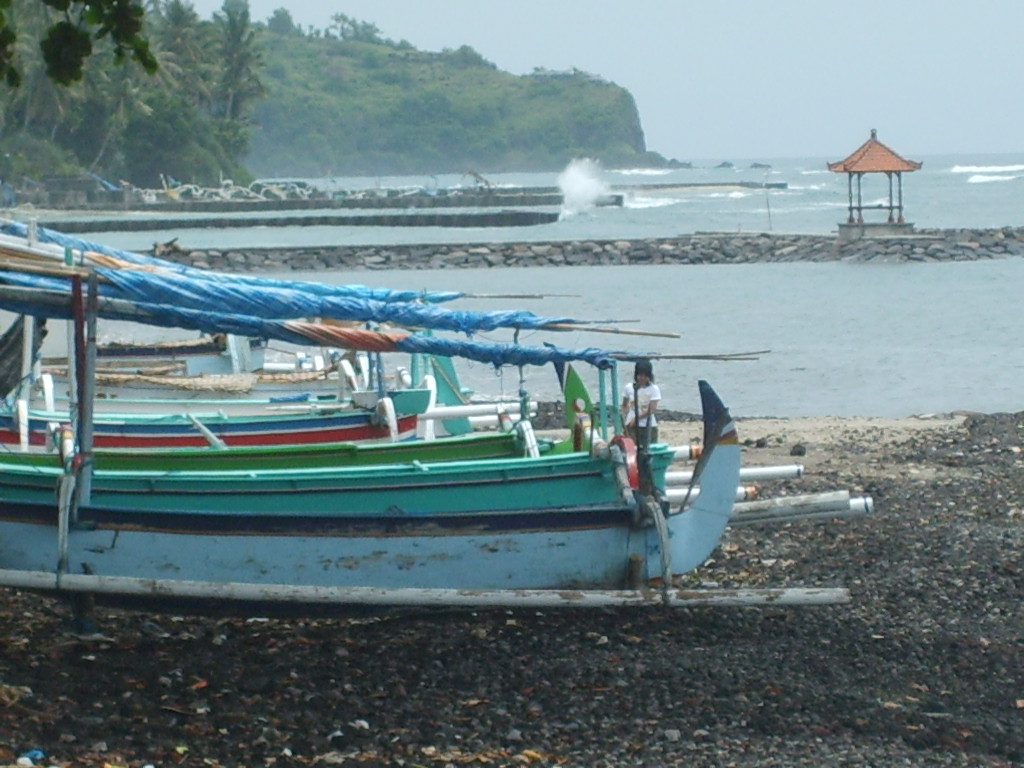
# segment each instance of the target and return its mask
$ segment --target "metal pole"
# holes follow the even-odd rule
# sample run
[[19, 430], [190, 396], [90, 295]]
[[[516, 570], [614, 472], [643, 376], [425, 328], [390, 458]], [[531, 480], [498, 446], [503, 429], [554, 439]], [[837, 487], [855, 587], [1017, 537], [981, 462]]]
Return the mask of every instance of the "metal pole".
[[75, 432], [76, 444], [81, 445], [82, 414], [83, 408], [85, 368], [85, 343], [83, 291], [81, 275], [76, 274], [71, 277], [72, 299], [72, 313], [71, 344], [68, 350], [69, 365], [74, 359], [74, 378], [70, 382], [74, 392], [73, 399], [75, 407], [71, 414], [73, 428]]
[[609, 437], [609, 424], [608, 413], [609, 409], [612, 405], [616, 405], [613, 400], [608, 398], [606, 372], [598, 368], [599, 397], [600, 425], [600, 432], [602, 440], [607, 441]]
[[22, 351], [20, 377], [18, 388], [18, 398], [30, 399], [30, 380], [34, 362], [34, 352], [35, 318], [30, 315], [21, 315], [22, 327]]
[[611, 399], [608, 404], [613, 414], [613, 430], [615, 434], [621, 434], [623, 430], [623, 426], [621, 416], [621, 411], [618, 400], [619, 396], [618, 367], [618, 361], [613, 363], [610, 372], [610, 385], [612, 401]]
[[82, 417], [79, 453], [81, 460], [81, 469], [79, 479], [78, 503], [89, 505], [91, 498], [91, 483], [93, 467], [93, 436], [95, 388], [98, 300], [98, 275], [90, 270], [85, 315], [85, 334], [83, 383], [81, 399]]

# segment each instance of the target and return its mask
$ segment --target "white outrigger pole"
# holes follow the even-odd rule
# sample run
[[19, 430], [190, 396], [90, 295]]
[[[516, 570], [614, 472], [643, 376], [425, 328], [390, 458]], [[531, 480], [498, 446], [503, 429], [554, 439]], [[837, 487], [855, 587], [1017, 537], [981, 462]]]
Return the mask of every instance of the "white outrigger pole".
[[423, 588], [329, 587], [277, 584], [262, 584], [155, 579], [0, 569], [0, 584], [25, 589], [58, 590], [75, 594], [103, 594], [137, 598], [223, 600], [256, 603], [398, 607], [531, 608], [591, 608], [624, 607], [765, 606], [771, 605], [804, 606], [826, 605], [850, 602], [848, 590], [840, 588], [694, 589], [674, 588], [650, 588], [619, 590], [496, 589], [492, 590]]

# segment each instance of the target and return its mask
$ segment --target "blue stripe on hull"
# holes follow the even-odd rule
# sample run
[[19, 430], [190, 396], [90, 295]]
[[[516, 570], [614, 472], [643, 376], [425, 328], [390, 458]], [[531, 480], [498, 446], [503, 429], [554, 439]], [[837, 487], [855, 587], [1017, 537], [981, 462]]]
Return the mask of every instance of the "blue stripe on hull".
[[[178, 535], [132, 531], [74, 530], [68, 538], [70, 571], [151, 579], [179, 579], [262, 584], [295, 584], [330, 587], [347, 586], [477, 589], [576, 588], [624, 588], [630, 554], [644, 550], [647, 533], [609, 522], [604, 526], [566, 528], [561, 530], [475, 531], [432, 536], [309, 536], [249, 535], [241, 538], [224, 534]], [[7, 568], [53, 572], [56, 563], [55, 536], [52, 526], [8, 524], [0, 526], [0, 561]]]

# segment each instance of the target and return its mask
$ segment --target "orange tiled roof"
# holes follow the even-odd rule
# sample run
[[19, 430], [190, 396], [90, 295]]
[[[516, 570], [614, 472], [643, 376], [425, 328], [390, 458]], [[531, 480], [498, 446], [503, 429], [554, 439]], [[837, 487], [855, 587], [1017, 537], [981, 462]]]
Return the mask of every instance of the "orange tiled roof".
[[877, 140], [876, 130], [872, 129], [870, 138], [849, 156], [843, 160], [828, 164], [828, 170], [836, 172], [860, 173], [913, 171], [920, 168], [922, 163], [904, 159], [881, 142]]

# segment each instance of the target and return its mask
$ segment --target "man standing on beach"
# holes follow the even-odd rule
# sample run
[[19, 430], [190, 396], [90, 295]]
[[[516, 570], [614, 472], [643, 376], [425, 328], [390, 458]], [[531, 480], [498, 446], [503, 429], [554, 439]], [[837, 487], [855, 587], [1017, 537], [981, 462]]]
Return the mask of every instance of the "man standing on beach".
[[623, 388], [621, 410], [625, 434], [639, 444], [642, 435], [646, 444], [657, 442], [658, 434], [656, 412], [661, 399], [660, 388], [655, 384], [652, 363], [647, 359], [642, 359], [636, 362], [634, 370], [634, 380]]

